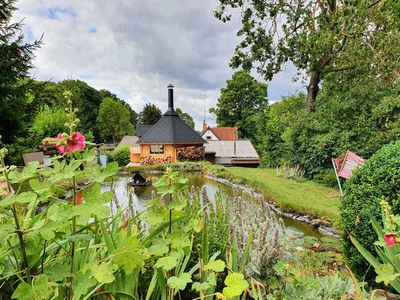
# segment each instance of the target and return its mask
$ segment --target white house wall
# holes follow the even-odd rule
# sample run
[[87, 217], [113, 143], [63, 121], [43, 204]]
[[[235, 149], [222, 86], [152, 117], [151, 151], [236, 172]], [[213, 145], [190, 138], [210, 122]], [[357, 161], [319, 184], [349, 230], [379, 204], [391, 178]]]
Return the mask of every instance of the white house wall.
[[[206, 140], [218, 141], [219, 140], [217, 136], [210, 130], [208, 129], [207, 131], [203, 133], [202, 138]], [[212, 138], [209, 139], [207, 138], [208, 136]]]

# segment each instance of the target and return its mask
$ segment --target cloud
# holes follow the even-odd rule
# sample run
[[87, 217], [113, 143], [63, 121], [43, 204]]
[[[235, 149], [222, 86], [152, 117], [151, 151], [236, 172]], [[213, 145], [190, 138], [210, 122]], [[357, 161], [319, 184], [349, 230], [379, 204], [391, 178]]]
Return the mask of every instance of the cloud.
[[[211, 0], [196, 1], [188, 0], [163, 1], [159, 0], [120, 0], [116, 1], [84, 0], [20, 0], [17, 4], [19, 9], [15, 16], [16, 21], [24, 18], [24, 30], [28, 41], [38, 38], [44, 33], [44, 45], [36, 52], [35, 67], [31, 72], [34, 77], [41, 80], [52, 80], [57, 81], [70, 78], [78, 78], [99, 89], [108, 89], [129, 103], [135, 110], [140, 111], [145, 103], [151, 102], [166, 110], [167, 83], [175, 84], [176, 105], [193, 116], [196, 122], [196, 127], [200, 129], [203, 116], [203, 100], [208, 108], [214, 106], [219, 95], [219, 90], [231, 76], [232, 71], [228, 66], [238, 40], [236, 34], [239, 27], [239, 19], [223, 24], [212, 15], [219, 1]], [[289, 94], [302, 87], [292, 83], [292, 69], [280, 73], [270, 84], [269, 92], [270, 99], [277, 100], [283, 95]], [[212, 116], [208, 116], [208, 122], [214, 123]]]

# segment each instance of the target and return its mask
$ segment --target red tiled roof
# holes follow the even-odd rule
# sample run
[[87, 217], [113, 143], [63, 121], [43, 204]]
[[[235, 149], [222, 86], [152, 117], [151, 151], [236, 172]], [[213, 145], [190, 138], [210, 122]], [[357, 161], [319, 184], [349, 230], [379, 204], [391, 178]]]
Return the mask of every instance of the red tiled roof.
[[226, 141], [231, 141], [238, 140], [238, 137], [237, 128], [233, 127], [218, 127], [210, 128], [212, 127], [207, 127], [207, 129], [203, 131], [202, 135], [206, 130], [210, 130], [217, 136], [219, 140]]

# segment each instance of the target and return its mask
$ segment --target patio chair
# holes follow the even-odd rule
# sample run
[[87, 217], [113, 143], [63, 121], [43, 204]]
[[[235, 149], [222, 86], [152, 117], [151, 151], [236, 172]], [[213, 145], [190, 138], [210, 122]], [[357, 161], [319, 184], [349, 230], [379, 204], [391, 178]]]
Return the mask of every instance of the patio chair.
[[35, 161], [39, 162], [39, 167], [42, 167], [52, 165], [46, 160], [43, 152], [32, 152], [30, 153], [26, 153], [22, 154], [23, 160], [25, 165], [26, 165], [31, 162]]

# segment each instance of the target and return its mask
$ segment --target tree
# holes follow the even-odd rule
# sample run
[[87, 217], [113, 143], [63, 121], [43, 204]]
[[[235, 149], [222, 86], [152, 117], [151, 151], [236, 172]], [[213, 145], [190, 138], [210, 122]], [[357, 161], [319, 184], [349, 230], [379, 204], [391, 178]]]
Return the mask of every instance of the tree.
[[34, 52], [41, 44], [41, 40], [30, 43], [24, 42], [24, 36], [22, 30], [22, 23], [11, 23], [12, 16], [16, 9], [14, 0], [1, 1], [0, 8], [0, 133], [4, 143], [8, 143], [12, 142], [18, 132], [30, 116], [30, 105], [32, 98], [27, 96], [29, 81], [24, 79], [32, 65], [32, 60], [34, 57]]
[[400, 69], [400, 37], [399, 28], [400, 18], [398, 14], [399, 8], [398, 0], [321, 0], [220, 0], [220, 7], [215, 13], [216, 17], [225, 22], [231, 20], [230, 9], [238, 9], [242, 12], [241, 17], [242, 28], [237, 33], [243, 40], [237, 45], [235, 54], [231, 61], [231, 66], [235, 68], [242, 66], [246, 71], [254, 68], [268, 80], [281, 70], [281, 65], [290, 60], [298, 69], [306, 71], [309, 76], [305, 108], [309, 113], [312, 109], [319, 90], [319, 84], [327, 74], [344, 70], [355, 69], [368, 71], [373, 78], [379, 78], [383, 80], [395, 80], [398, 76]]
[[161, 110], [156, 106], [154, 105], [155, 104], [147, 103], [139, 114], [138, 118], [138, 122], [139, 124], [148, 125], [153, 125], [161, 118], [162, 114]]
[[134, 128], [130, 121], [130, 112], [123, 104], [118, 101], [111, 98], [105, 98], [101, 103], [97, 120], [97, 125], [101, 138], [105, 141], [111, 141], [114, 143], [118, 142], [124, 135], [134, 134]]
[[99, 92], [102, 99], [106, 98], [108, 97], [120, 102], [122, 104], [129, 110], [130, 114], [130, 122], [135, 128], [138, 121], [138, 115], [135, 110], [133, 110], [131, 106], [126, 102], [123, 100], [119, 98], [114, 94], [107, 90], [103, 89], [102, 88]]
[[100, 141], [100, 134], [96, 125], [97, 117], [99, 113], [99, 108], [101, 104], [103, 99], [99, 91], [94, 88], [90, 86], [85, 82], [78, 80], [65, 80], [57, 84], [59, 88], [59, 93], [57, 96], [58, 99], [63, 99], [62, 93], [66, 90], [71, 91], [73, 95], [72, 99], [75, 107], [79, 109], [79, 111], [77, 115], [80, 120], [79, 129], [83, 132], [92, 132], [96, 141]]
[[60, 108], [55, 108], [53, 109], [47, 106], [45, 106], [35, 117], [34, 121], [30, 130], [31, 133], [34, 138], [35, 146], [39, 145], [42, 140], [47, 137], [55, 137], [59, 133], [65, 132], [65, 124], [68, 120], [67, 115], [64, 109]]
[[195, 123], [193, 119], [188, 113], [184, 112], [179, 108], [176, 108], [176, 111], [181, 119], [189, 126], [193, 129], [195, 128]]
[[216, 108], [209, 109], [211, 110], [209, 111], [217, 116], [217, 122], [219, 126], [230, 126], [237, 127], [240, 136], [254, 140], [256, 134], [254, 126], [254, 116], [262, 114], [265, 116], [268, 108], [267, 93], [267, 85], [259, 82], [252, 77], [248, 72], [243, 70], [235, 72], [232, 76], [232, 79], [228, 80], [226, 88], [221, 88], [221, 95], [218, 100]]

